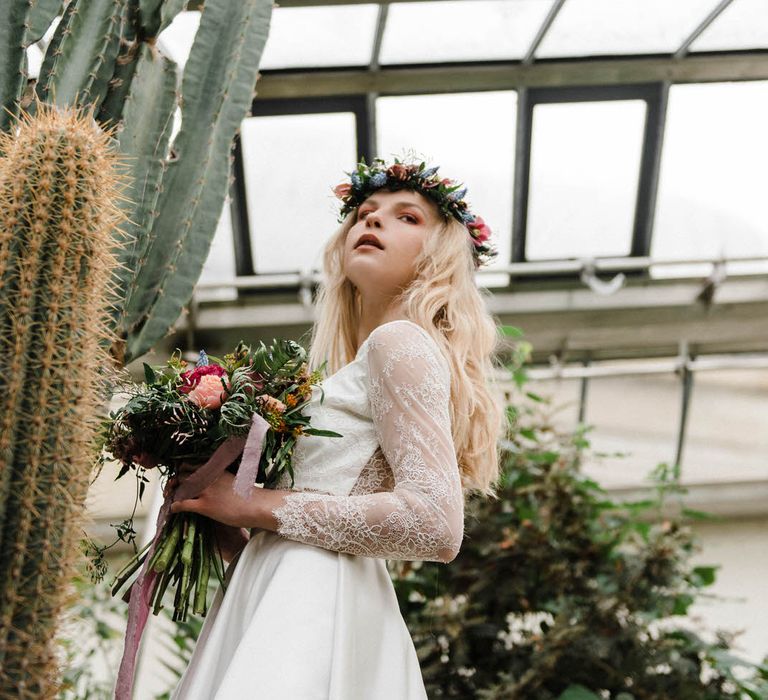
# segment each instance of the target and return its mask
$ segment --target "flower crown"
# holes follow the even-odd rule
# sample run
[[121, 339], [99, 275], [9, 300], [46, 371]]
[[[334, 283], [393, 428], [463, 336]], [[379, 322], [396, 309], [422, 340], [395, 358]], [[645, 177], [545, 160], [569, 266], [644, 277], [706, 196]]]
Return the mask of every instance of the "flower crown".
[[481, 217], [471, 213], [464, 198], [467, 190], [462, 184], [437, 175], [438, 166], [427, 168], [425, 162], [413, 163], [403, 163], [395, 156], [393, 164], [387, 166], [382, 158], [374, 158], [371, 164], [367, 165], [364, 158], [358, 163], [355, 171], [347, 173], [352, 181], [342, 183], [333, 188], [333, 192], [343, 203], [339, 213], [339, 222], [343, 221], [347, 214], [358, 206], [375, 191], [384, 188], [394, 191], [400, 189], [415, 190], [432, 200], [443, 214], [452, 216], [468, 228], [473, 245], [473, 255], [476, 267], [486, 264], [498, 254], [496, 247], [490, 240], [491, 230]]

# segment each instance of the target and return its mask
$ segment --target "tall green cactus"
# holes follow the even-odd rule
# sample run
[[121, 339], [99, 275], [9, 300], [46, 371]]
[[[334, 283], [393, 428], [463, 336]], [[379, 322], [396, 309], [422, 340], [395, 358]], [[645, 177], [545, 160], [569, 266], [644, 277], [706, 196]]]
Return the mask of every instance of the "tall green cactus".
[[[243, 118], [248, 115], [268, 30], [274, 0], [205, 0], [199, 28], [184, 72], [180, 93], [177, 88], [177, 66], [159, 50], [157, 37], [190, 0], [69, 0], [46, 53], [35, 89], [38, 98], [55, 104], [93, 107], [99, 123], [107, 127], [115, 126], [118, 145], [131, 167], [134, 182], [124, 207], [127, 219], [118, 238], [123, 244], [116, 281], [121, 297], [112, 316], [119, 338], [112, 352], [119, 363], [127, 363], [145, 353], [166, 334], [188, 302], [208, 254], [229, 184], [231, 144]], [[39, 38], [43, 25], [62, 0], [11, 0], [0, 4], [0, 40], [9, 39], [6, 55], [0, 54], [0, 101], [14, 109], [22, 93], [26, 77], [21, 47]], [[182, 128], [171, 143], [171, 128], [176, 110], [180, 111]], [[7, 128], [0, 114], [0, 129]]]
[[117, 260], [113, 230], [125, 218], [117, 203], [123, 189], [111, 138], [96, 126], [92, 113], [39, 104], [34, 117], [23, 115], [15, 135], [0, 134], [0, 307], [0, 698], [54, 698], [60, 677], [53, 640], [61, 612], [72, 600], [71, 580], [82, 555], [79, 549], [84, 509], [93, 463], [93, 446], [108, 389], [102, 371], [111, 360], [106, 348], [114, 338], [110, 305], [116, 301], [113, 277]]

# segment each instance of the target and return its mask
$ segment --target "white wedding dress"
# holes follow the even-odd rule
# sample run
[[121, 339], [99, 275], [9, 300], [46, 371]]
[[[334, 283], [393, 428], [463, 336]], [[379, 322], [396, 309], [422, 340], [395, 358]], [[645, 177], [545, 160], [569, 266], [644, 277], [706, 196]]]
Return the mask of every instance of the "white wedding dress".
[[[170, 700], [422, 700], [427, 697], [414, 644], [401, 614], [385, 559], [450, 562], [456, 555], [463, 537], [464, 500], [449, 418], [450, 376], [447, 362], [429, 333], [411, 321], [397, 320], [378, 326], [361, 345], [354, 360], [323, 381], [323, 403], [317, 387], [306, 409], [313, 427], [334, 430], [344, 437], [300, 436], [294, 451], [295, 484], [285, 503], [273, 512], [279, 524], [277, 532], [259, 530], [229, 566], [227, 592], [217, 591], [189, 664]], [[276, 488], [289, 489], [290, 479], [286, 474]]]

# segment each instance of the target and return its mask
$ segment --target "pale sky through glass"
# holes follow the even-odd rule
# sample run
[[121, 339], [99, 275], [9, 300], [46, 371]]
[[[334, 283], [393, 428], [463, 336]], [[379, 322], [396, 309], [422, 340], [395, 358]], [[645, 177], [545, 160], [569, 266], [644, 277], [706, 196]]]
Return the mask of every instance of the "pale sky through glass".
[[472, 211], [483, 218], [493, 231], [500, 252], [495, 265], [509, 261], [511, 242], [511, 225], [516, 93], [511, 91], [481, 93], [386, 97], [377, 99], [378, 152], [389, 163], [394, 155], [401, 155], [404, 149], [413, 149], [426, 158], [429, 164], [440, 166], [439, 174], [464, 183], [468, 189], [466, 198]]
[[646, 105], [642, 100], [547, 104], [536, 105], [533, 112], [531, 158], [531, 176], [528, 208], [526, 258], [530, 260], [596, 256], [622, 256], [630, 253]]
[[355, 158], [355, 128], [354, 115], [350, 113], [328, 113], [248, 118], [243, 123], [242, 136], [252, 248], [257, 272], [285, 272], [320, 268], [321, 247], [336, 229], [337, 200], [331, 191], [331, 187], [346, 177], [343, 171], [352, 169]]
[[[654, 237], [651, 252], [652, 256], [669, 258], [686, 257], [768, 255], [768, 130], [768, 81], [678, 85], [671, 86], [668, 110], [665, 141], [662, 157]], [[760, 269], [768, 270], [768, 263], [760, 263]], [[733, 264], [731, 271], [736, 272], [741, 264]], [[702, 268], [687, 272], [701, 274]], [[680, 272], [679, 267], [665, 273]]]

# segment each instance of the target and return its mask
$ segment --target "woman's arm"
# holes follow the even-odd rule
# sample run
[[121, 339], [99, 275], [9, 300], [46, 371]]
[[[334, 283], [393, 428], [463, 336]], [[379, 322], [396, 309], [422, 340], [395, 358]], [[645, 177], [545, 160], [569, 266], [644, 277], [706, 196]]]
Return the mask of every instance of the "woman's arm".
[[393, 473], [395, 485], [392, 491], [350, 496], [339, 496], [306, 492], [277, 492], [270, 506], [272, 518], [266, 518], [265, 526], [288, 538], [333, 550], [358, 555], [407, 560], [451, 561], [458, 553], [463, 536], [464, 500], [450, 425], [450, 373], [436, 343], [416, 326], [404, 322], [385, 325], [374, 330], [369, 342], [368, 359], [371, 405], [377, 438]]

